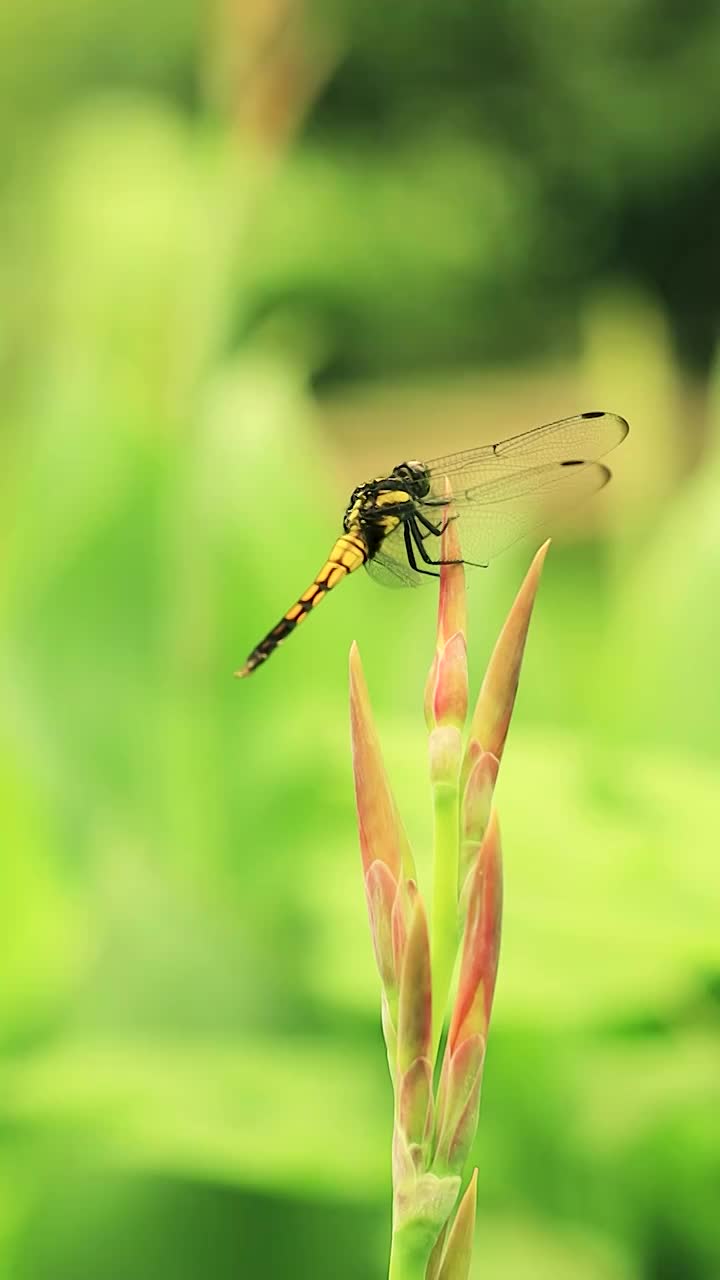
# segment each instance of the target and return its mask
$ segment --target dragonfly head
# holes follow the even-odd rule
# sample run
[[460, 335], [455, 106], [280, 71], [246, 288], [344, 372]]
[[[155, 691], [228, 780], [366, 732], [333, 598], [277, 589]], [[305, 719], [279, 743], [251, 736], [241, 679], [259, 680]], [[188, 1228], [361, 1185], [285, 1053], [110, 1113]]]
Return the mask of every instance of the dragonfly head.
[[400, 463], [394, 469], [392, 475], [402, 480], [411, 494], [416, 498], [424, 498], [428, 493], [431, 486], [427, 469], [422, 462], [416, 460]]

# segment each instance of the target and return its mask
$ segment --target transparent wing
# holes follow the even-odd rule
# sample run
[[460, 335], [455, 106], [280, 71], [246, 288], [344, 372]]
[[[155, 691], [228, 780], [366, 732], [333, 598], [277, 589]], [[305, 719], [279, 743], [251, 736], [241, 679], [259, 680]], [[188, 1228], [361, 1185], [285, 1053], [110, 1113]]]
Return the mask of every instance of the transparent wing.
[[[448, 518], [457, 519], [462, 554], [465, 562], [484, 566], [532, 530], [546, 527], [548, 519], [581, 503], [606, 485], [611, 475], [609, 468], [597, 463], [579, 463], [568, 467], [561, 464], [532, 469], [477, 487], [482, 494], [473, 500], [469, 499], [469, 491], [456, 498], [418, 503], [418, 509], [435, 523]], [[431, 558], [438, 559], [440, 555], [440, 538], [430, 534], [424, 544]]]
[[[370, 576], [382, 585], [393, 588], [409, 586], [416, 587], [429, 580], [427, 575], [420, 574], [413, 570], [408, 561], [404, 538], [404, 530], [402, 524], [384, 539], [381, 548], [372, 559], [367, 562], [365, 567]], [[433, 550], [432, 554], [435, 559], [440, 553]], [[433, 538], [433, 545], [439, 545], [438, 540]]]
[[540, 468], [556, 465], [594, 462], [621, 443], [629, 429], [625, 419], [613, 414], [593, 412], [557, 421], [497, 443], [431, 460], [425, 463], [430, 476], [432, 497], [443, 498], [448, 485], [456, 501], [481, 501], [479, 490], [495, 481], [525, 471], [539, 473]]
[[[416, 502], [416, 514], [440, 529], [448, 518], [458, 520], [462, 552], [465, 562], [487, 567], [491, 560], [530, 532], [542, 528], [550, 518], [581, 503], [606, 485], [612, 473], [597, 460], [623, 441], [629, 430], [626, 420], [616, 415], [596, 412], [561, 420], [497, 443], [457, 453], [425, 463], [430, 479], [430, 492], [424, 500]], [[415, 549], [414, 556], [421, 573], [413, 570], [408, 561], [402, 525], [385, 539], [377, 556], [366, 565], [370, 574], [385, 585], [420, 585], [440, 560], [440, 537], [415, 521], [429, 564]]]

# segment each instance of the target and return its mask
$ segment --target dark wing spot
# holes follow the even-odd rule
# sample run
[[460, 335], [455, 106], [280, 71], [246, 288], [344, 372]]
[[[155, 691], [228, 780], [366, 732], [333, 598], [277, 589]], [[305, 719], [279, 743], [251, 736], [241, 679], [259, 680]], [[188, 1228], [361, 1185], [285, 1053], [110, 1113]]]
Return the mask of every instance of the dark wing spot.
[[[565, 460], [561, 462], [561, 466], [566, 467], [579, 466], [584, 465], [584, 460], [580, 459], [572, 459], [570, 460]], [[587, 414], [582, 416], [588, 416]]]
[[606, 416], [603, 411], [589, 411], [580, 415], [583, 419], [587, 419], [600, 418]]

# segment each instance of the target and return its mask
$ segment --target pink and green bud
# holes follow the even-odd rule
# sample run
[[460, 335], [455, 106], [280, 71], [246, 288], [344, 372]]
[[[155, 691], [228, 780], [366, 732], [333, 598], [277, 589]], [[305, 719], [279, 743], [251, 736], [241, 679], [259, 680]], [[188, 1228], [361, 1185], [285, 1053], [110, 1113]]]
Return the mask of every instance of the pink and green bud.
[[458, 631], [435, 653], [426, 685], [425, 706], [426, 723], [431, 730], [434, 726], [452, 725], [459, 729], [463, 727], [467, 716], [468, 698], [467, 651], [465, 636]]
[[490, 817], [493, 794], [500, 764], [495, 756], [483, 750], [477, 741], [472, 740], [468, 745], [466, 757], [468, 763], [466, 784], [464, 790], [461, 815], [460, 871], [459, 877], [460, 897], [463, 908], [463, 914], [470, 883], [470, 874], [476, 863]]
[[378, 860], [386, 865], [395, 880], [399, 881], [403, 873], [409, 877], [415, 874], [410, 846], [397, 810], [386, 773], [370, 705], [367, 687], [357, 646], [353, 644], [350, 655], [350, 693], [353, 764], [358, 822], [363, 867], [366, 875], [372, 863]]
[[458, 930], [458, 882], [460, 826], [460, 772], [463, 756], [462, 731], [467, 717], [468, 689], [464, 568], [456, 521], [448, 504], [442, 538], [440, 581], [435, 653], [425, 690], [425, 711], [429, 734], [429, 762], [433, 796], [435, 836], [434, 877], [432, 897], [432, 960], [435, 1019], [432, 1054], [434, 1061], [440, 1039], [457, 948]]
[[498, 962], [502, 911], [502, 878], [499, 834], [496, 817], [493, 810], [470, 880], [460, 974], [442, 1070], [438, 1102], [438, 1134], [433, 1167], [442, 1172], [460, 1172], [471, 1146], [477, 1126], [484, 1057]]
[[419, 1170], [427, 1165], [427, 1154], [433, 1126], [434, 1106], [432, 1087], [432, 1069], [429, 1059], [423, 1058], [415, 1061], [407, 1071], [397, 1076], [397, 1125], [411, 1154], [413, 1162]]
[[477, 1129], [481, 1085], [485, 1051], [485, 1039], [477, 1034], [466, 1039], [452, 1052], [446, 1048], [438, 1100], [439, 1125], [433, 1167], [439, 1173], [461, 1173]]
[[469, 1280], [474, 1238], [477, 1191], [477, 1169], [475, 1169], [458, 1208], [450, 1233], [435, 1272], [428, 1271], [427, 1280]]
[[405, 877], [414, 874], [413, 859], [388, 781], [370, 706], [367, 688], [357, 647], [353, 644], [350, 656], [350, 687], [351, 725], [356, 802], [366, 895], [373, 945], [379, 972], [389, 1003], [387, 1018], [392, 1025], [405, 939], [409, 889]]
[[[469, 743], [477, 742], [482, 749], [494, 755], [499, 763], [502, 756], [513, 710], [530, 619], [544, 562], [550, 544], [548, 540], [537, 552], [514, 602], [497, 642], [485, 675], [470, 726]], [[466, 782], [470, 767], [467, 751], [462, 772], [462, 782]]]
[[377, 860], [370, 865], [365, 876], [365, 887], [372, 940], [378, 969], [384, 989], [391, 991], [397, 987], [399, 970], [398, 965], [399, 927], [397, 922], [402, 913], [399, 901], [400, 887], [385, 863]]
[[448, 1048], [452, 1054], [469, 1037], [478, 1033], [485, 1039], [489, 1024], [498, 965], [502, 916], [502, 863], [500, 837], [496, 814], [493, 809], [473, 873], [469, 894], [459, 982], [448, 1038]]
[[[444, 529], [436, 649], [425, 692], [434, 821], [432, 936], [416, 881], [412, 856], [385, 771], [357, 648], [352, 645], [350, 669], [353, 764], [364, 878], [374, 950], [382, 983], [382, 1023], [395, 1099], [393, 1142], [393, 1227], [390, 1280], [468, 1280], [475, 1219], [476, 1170], [450, 1225], [460, 1185], [460, 1176], [476, 1134], [486, 1047], [499, 955], [502, 906], [501, 848], [493, 795], [516, 696], [525, 643], [547, 544], [536, 554], [495, 647], [473, 716], [466, 748], [461, 740], [468, 704], [464, 575], [456, 522], [451, 516]], [[462, 947], [457, 987], [436, 1095], [433, 1075], [460, 939]]]
[[432, 998], [429, 937], [425, 910], [421, 897], [416, 893], [414, 899], [403, 959], [400, 986], [398, 1021], [398, 1065], [401, 1071], [405, 1071], [418, 1059], [428, 1058], [430, 1052], [432, 1028]]
[[425, 689], [425, 714], [428, 730], [448, 726], [461, 730], [465, 723], [468, 708], [467, 623], [464, 572], [455, 520], [450, 516], [446, 521], [441, 544], [441, 557], [443, 561], [440, 578], [436, 649]]
[[429, 941], [426, 914], [421, 898], [416, 893], [403, 957], [399, 996], [397, 1030], [397, 1117], [398, 1125], [418, 1167], [423, 1167], [432, 1131], [434, 1110], [433, 1106], [431, 1048], [432, 1024], [432, 997]]

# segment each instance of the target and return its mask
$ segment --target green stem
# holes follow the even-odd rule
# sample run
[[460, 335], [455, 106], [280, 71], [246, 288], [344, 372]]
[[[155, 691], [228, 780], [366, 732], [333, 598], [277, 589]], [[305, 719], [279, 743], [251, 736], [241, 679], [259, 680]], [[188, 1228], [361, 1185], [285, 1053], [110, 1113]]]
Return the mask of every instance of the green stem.
[[434, 854], [431, 944], [433, 1026], [433, 1062], [436, 1056], [442, 1032], [458, 944], [458, 868], [459, 846], [459, 786], [444, 781], [433, 786], [434, 816]]
[[411, 1221], [393, 1233], [389, 1267], [388, 1280], [425, 1280], [428, 1263], [434, 1246], [437, 1233], [426, 1225]]

